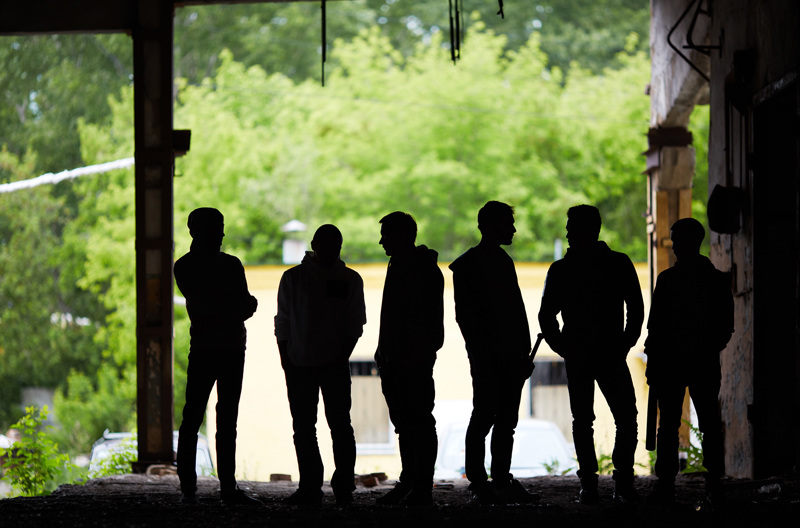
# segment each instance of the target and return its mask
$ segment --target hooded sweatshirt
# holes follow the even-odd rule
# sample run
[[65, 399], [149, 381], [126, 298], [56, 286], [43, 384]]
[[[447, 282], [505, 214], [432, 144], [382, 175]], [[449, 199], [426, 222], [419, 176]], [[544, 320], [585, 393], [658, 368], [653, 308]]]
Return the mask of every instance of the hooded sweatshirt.
[[[643, 300], [637, 274], [629, 257], [623, 253], [612, 251], [604, 241], [598, 241], [586, 248], [570, 248], [564, 257], [550, 266], [545, 283], [541, 306], [538, 317], [544, 338], [553, 350], [562, 355], [570, 355], [575, 358], [601, 359], [606, 356], [597, 356], [598, 352], [627, 352], [639, 338], [644, 317]], [[564, 326], [560, 329], [556, 316], [560, 312]]]
[[256, 307], [255, 299], [249, 293], [243, 266], [238, 258], [220, 251], [218, 247], [207, 247], [196, 240], [191, 245], [190, 252], [177, 260], [174, 266], [174, 275], [178, 288], [186, 299], [186, 307], [191, 322], [190, 333], [192, 350], [215, 350], [229, 348], [239, 348], [244, 350], [246, 343], [246, 333], [244, 321], [252, 316]]
[[405, 368], [419, 366], [432, 367], [444, 340], [443, 301], [444, 279], [437, 263], [439, 253], [420, 244], [408, 255], [390, 257], [384, 286], [380, 320], [379, 341], [375, 359], [380, 368]]
[[278, 294], [278, 312], [274, 319], [277, 341], [286, 341], [288, 357], [294, 366], [315, 366], [327, 364], [340, 359], [347, 359], [342, 356], [343, 337], [360, 338], [366, 320], [366, 314], [362, 279], [357, 272], [347, 267], [343, 261], [338, 260], [329, 268], [320, 267], [312, 252], [307, 252], [300, 265], [287, 270], [281, 278]]
[[657, 280], [648, 321], [648, 337], [644, 345], [649, 359], [658, 356], [665, 358], [669, 357], [680, 363], [693, 358], [700, 359], [698, 355], [716, 359], [720, 351], [725, 348], [734, 330], [733, 315], [734, 307], [729, 274], [717, 270], [707, 257], [697, 254], [694, 258], [682, 258], [672, 267], [660, 273]]
[[494, 362], [509, 362], [528, 354], [532, 348], [528, 321], [513, 261], [500, 246], [479, 246], [470, 249], [449, 266], [453, 272], [456, 318], [464, 338], [469, 356], [474, 359], [483, 359], [478, 356], [486, 356]]

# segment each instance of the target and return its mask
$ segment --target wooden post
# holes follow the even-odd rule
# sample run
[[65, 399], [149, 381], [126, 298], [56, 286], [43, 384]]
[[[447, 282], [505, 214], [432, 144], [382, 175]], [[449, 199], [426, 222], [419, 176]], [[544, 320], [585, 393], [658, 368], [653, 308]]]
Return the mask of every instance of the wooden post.
[[[691, 217], [692, 185], [695, 169], [695, 152], [691, 146], [692, 134], [683, 127], [667, 128], [652, 128], [648, 134], [650, 149], [646, 152], [649, 195], [648, 197], [649, 221], [648, 231], [650, 238], [648, 261], [650, 265], [651, 293], [655, 286], [655, 280], [659, 273], [667, 269], [675, 263], [670, 236], [670, 226], [679, 219]], [[682, 422], [679, 434], [681, 445], [688, 446], [690, 438], [690, 428]], [[683, 404], [682, 419], [689, 421], [690, 413], [690, 402], [687, 390]]]

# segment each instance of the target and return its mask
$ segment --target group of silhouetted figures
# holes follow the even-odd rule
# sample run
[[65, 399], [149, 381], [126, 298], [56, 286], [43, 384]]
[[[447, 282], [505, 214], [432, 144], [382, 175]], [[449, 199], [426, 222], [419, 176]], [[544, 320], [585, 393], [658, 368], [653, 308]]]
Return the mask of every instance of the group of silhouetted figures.
[[[544, 339], [565, 361], [580, 486], [580, 502], [598, 504], [598, 466], [593, 437], [595, 383], [600, 387], [614, 417], [616, 432], [613, 454], [614, 501], [631, 504], [640, 500], [634, 488], [634, 453], [637, 443], [637, 412], [635, 392], [625, 357], [640, 337], [645, 310], [638, 278], [630, 258], [598, 240], [602, 222], [597, 207], [581, 205], [568, 209], [566, 226], [569, 251], [548, 270], [538, 319]], [[316, 435], [317, 407], [321, 392], [331, 433], [335, 470], [330, 483], [338, 505], [353, 503], [356, 442], [350, 418], [351, 390], [349, 359], [367, 321], [362, 278], [339, 258], [343, 240], [340, 230], [329, 223], [318, 228], [302, 263], [286, 271], [280, 281], [275, 329], [293, 422], [294, 442], [300, 475], [299, 488], [282, 502], [298, 506], [322, 503], [323, 467]], [[453, 275], [456, 317], [467, 347], [473, 389], [473, 408], [465, 439], [465, 471], [472, 503], [503, 504], [538, 501], [509, 471], [523, 385], [532, 374], [531, 332], [513, 261], [501, 246], [511, 244], [515, 232], [513, 207], [491, 200], [477, 212], [481, 241], [450, 264]], [[698, 252], [706, 231], [698, 221], [689, 218], [676, 221], [670, 233], [677, 264], [659, 275], [650, 312], [645, 348], [649, 389], [657, 395], [660, 411], [655, 486], [647, 500], [659, 503], [674, 502], [680, 421], [686, 387], [691, 392], [702, 433], [707, 497], [721, 502], [724, 455], [718, 396], [721, 381], [720, 356], [733, 331], [733, 302], [728, 278]], [[390, 418], [398, 437], [402, 470], [395, 487], [375, 501], [382, 505], [431, 506], [436, 448], [433, 365], [444, 340], [443, 305], [444, 278], [437, 263], [437, 252], [416, 242], [417, 224], [411, 215], [397, 211], [380, 219], [380, 242], [389, 258], [383, 293], [376, 361]], [[197, 502], [195, 460], [197, 436], [213, 384], [217, 383], [216, 432], [217, 465], [223, 503], [259, 504], [237, 487], [235, 477], [236, 424], [243, 377], [246, 337], [244, 322], [256, 312], [257, 300], [249, 293], [242, 262], [220, 250], [224, 232], [223, 215], [214, 208], [200, 208], [189, 214], [188, 225], [193, 240], [190, 251], [175, 263], [174, 274], [192, 322], [185, 406], [180, 430], [177, 460], [183, 502]], [[484, 465], [486, 436], [491, 432], [491, 480]]]

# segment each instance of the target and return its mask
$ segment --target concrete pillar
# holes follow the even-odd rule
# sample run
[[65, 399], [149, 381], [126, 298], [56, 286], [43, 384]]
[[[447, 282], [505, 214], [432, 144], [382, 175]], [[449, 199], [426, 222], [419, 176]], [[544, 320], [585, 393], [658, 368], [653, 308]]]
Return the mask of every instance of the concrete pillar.
[[137, 351], [137, 387], [138, 463], [133, 467], [142, 472], [151, 463], [173, 463], [173, 286], [172, 269], [174, 252], [173, 235], [173, 177], [174, 173], [173, 126], [173, 2], [169, 0], [152, 0], [138, 3], [138, 23], [133, 34], [134, 60], [134, 87], [136, 220]]

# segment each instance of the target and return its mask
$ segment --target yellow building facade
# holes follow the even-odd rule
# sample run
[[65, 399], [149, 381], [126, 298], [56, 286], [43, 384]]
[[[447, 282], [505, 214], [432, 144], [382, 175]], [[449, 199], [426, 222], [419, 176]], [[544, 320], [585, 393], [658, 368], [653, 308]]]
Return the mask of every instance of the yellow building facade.
[[[292, 425], [283, 373], [274, 334], [273, 318], [277, 309], [277, 290], [280, 278], [288, 266], [261, 266], [245, 268], [251, 293], [258, 298], [259, 307], [254, 317], [247, 321], [248, 340], [244, 379], [238, 423], [237, 458], [237, 479], [266, 482], [272, 474], [289, 474], [295, 482], [299, 477], [292, 437]], [[364, 279], [367, 323], [351, 359], [353, 378], [353, 419], [357, 443], [356, 474], [384, 472], [393, 480], [400, 474], [400, 457], [376, 373], [370, 371], [370, 364], [377, 344], [382, 293], [387, 264], [351, 265]], [[438, 354], [435, 370], [437, 428], [441, 435], [449, 424], [468, 420], [472, 394], [469, 366], [462, 336], [455, 319], [452, 274], [445, 264], [440, 264], [445, 280], [445, 342]], [[520, 408], [520, 418], [541, 418], [556, 422], [567, 438], [571, 440], [569, 407], [564, 386], [538, 386], [532, 389], [527, 381]], [[646, 329], [627, 358], [635, 386], [639, 415], [639, 446], [635, 455], [641, 472], [646, 472], [648, 457], [644, 445], [647, 391], [643, 347]], [[537, 317], [548, 265], [539, 263], [521, 263], [516, 267], [533, 337], [539, 330]], [[598, 388], [595, 400], [595, 438], [598, 455], [612, 453], [615, 422]], [[326, 481], [330, 479], [334, 469], [330, 435], [324, 416], [324, 406], [320, 400], [317, 428]], [[212, 392], [207, 414], [207, 435], [214, 446], [216, 394]], [[648, 273], [646, 264], [636, 264], [645, 303], [645, 314], [649, 313]], [[536, 361], [560, 361], [559, 357], [543, 341]]]

